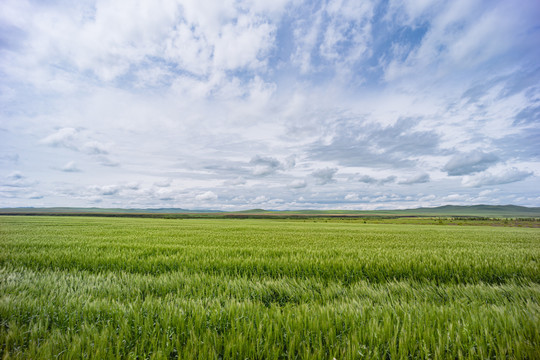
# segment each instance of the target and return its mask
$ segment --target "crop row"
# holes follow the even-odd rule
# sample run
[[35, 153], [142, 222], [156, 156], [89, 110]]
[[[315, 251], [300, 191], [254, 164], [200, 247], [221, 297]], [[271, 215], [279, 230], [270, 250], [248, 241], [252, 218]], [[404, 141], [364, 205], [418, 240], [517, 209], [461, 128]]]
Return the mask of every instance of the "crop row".
[[539, 286], [535, 284], [478, 285], [453, 285], [442, 287], [427, 284], [392, 282], [385, 285], [358, 283], [349, 288], [335, 284], [325, 289], [312, 281], [235, 279], [185, 275], [180, 273], [156, 276], [133, 274], [73, 274], [54, 271], [39, 273], [28, 271], [23, 273], [5, 269], [0, 274], [2, 281], [0, 308], [2, 323], [0, 333], [4, 346], [1, 353], [28, 358], [51, 358], [65, 350], [64, 357], [119, 358], [139, 357], [174, 358], [296, 358], [375, 358], [434, 357], [441, 358], [478, 357], [483, 358], [498, 357], [534, 358], [540, 338]]
[[167, 273], [173, 271], [233, 276], [289, 277], [314, 278], [321, 282], [338, 281], [349, 284], [357, 281], [384, 282], [391, 280], [406, 280], [442, 283], [470, 283], [483, 282], [496, 284], [517, 279], [540, 282], [539, 262], [540, 245], [537, 229], [422, 227], [392, 225], [308, 224], [288, 222], [264, 224], [260, 221], [202, 220], [94, 219], [89, 223], [76, 219], [66, 219], [63, 226], [62, 219], [52, 221], [60, 225], [38, 228], [19, 228], [16, 219], [12, 227], [2, 227], [9, 234], [0, 246], [0, 265], [16, 264], [32, 269], [49, 269], [97, 272]]

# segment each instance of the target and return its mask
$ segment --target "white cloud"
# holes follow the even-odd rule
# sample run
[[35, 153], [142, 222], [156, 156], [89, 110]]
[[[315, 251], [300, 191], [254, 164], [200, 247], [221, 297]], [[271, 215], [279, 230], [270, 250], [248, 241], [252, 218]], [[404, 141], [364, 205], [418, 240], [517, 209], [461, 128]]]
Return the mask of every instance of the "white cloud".
[[85, 153], [91, 155], [104, 155], [109, 153], [107, 146], [97, 141], [91, 139], [91, 135], [87, 131], [74, 129], [75, 128], [62, 128], [40, 140], [40, 143], [46, 145], [54, 147], [63, 147], [68, 149]]
[[264, 203], [268, 201], [268, 198], [266, 196], [262, 195], [261, 195], [259, 196], [258, 196], [251, 201], [251, 203], [255, 204], [259, 204]]
[[390, 0], [389, 5], [388, 16], [397, 18], [395, 20], [400, 21], [410, 26], [414, 26], [431, 9], [436, 5], [440, 4], [443, 1], [437, 0], [419, 0], [415, 1], [399, 0]]
[[196, 200], [201, 201], [212, 201], [217, 200], [218, 196], [213, 192], [211, 191], [207, 191], [205, 192], [200, 194], [195, 197]]
[[495, 193], [501, 190], [497, 189], [487, 189], [479, 192], [478, 196], [481, 197], [485, 197]]
[[496, 155], [479, 151], [475, 151], [467, 153], [462, 153], [454, 155], [444, 167], [443, 170], [447, 172], [451, 176], [465, 175], [485, 170], [492, 165], [499, 161], [499, 159]]
[[338, 169], [336, 168], [328, 168], [327, 166], [327, 168], [315, 170], [315, 171], [310, 174], [316, 179], [316, 184], [319, 185], [323, 185], [328, 184], [335, 181], [334, 178], [333, 178]]
[[25, 177], [23, 174], [18, 171], [17, 171], [10, 173], [7, 177], [8, 179], [13, 180], [15, 181], [24, 179]]
[[29, 179], [29, 178], [18, 171], [14, 171], [6, 176], [0, 185], [0, 186], [4, 187], [15, 188], [29, 188], [34, 186], [38, 184], [38, 182], [34, 180]]
[[104, 185], [102, 186], [94, 186], [90, 187], [90, 192], [91, 190], [94, 194], [106, 196], [118, 195], [122, 189], [120, 186], [116, 185]]
[[410, 185], [415, 184], [426, 183], [430, 181], [430, 175], [426, 173], [422, 173], [403, 180], [399, 182], [399, 184]]
[[108, 150], [107, 150], [106, 146], [96, 141], [90, 141], [82, 145], [81, 149], [82, 151], [92, 155], [107, 154], [108, 154]]
[[485, 172], [472, 176], [465, 176], [462, 181], [462, 184], [467, 187], [478, 187], [492, 185], [496, 185], [507, 184], [520, 181], [525, 179], [533, 175], [533, 172], [528, 171], [524, 170], [520, 170], [514, 167], [495, 174], [489, 172]]
[[277, 159], [272, 157], [268, 157], [256, 155], [250, 161], [250, 165], [254, 165], [253, 171], [253, 175], [258, 176], [265, 176], [270, 175], [274, 173], [279, 170], [282, 170], [284, 167], [282, 163]]
[[[523, 43], [531, 39], [523, 35], [522, 30], [523, 24], [519, 25], [520, 21], [528, 22], [536, 11], [536, 6], [533, 1], [526, 1], [519, 7], [514, 6], [511, 2], [498, 2], [487, 5], [477, 1], [460, 0], [450, 2], [432, 1], [410, 2], [397, 1], [389, 8], [394, 15], [393, 21], [402, 20], [404, 24], [411, 26], [420, 26], [428, 24], [428, 29], [420, 45], [412, 50], [404, 59], [392, 59], [386, 68], [386, 79], [390, 81], [404, 77], [408, 80], [412, 77], [419, 77], [433, 80], [436, 77], [448, 77], [452, 71], [462, 70], [466, 71], [507, 51], [513, 47], [521, 47]], [[396, 14], [407, 14], [403, 17]]]
[[242, 177], [238, 177], [236, 178], [224, 181], [224, 185], [229, 186], [237, 186], [244, 185], [246, 184], [246, 180]]
[[288, 185], [290, 188], [297, 189], [305, 188], [307, 185], [306, 181], [298, 179], [299, 180], [294, 180]]
[[264, 65], [264, 61], [261, 60], [264, 55], [264, 51], [268, 51], [271, 46], [275, 29], [272, 25], [262, 22], [254, 22], [248, 15], [240, 15], [235, 24], [227, 24], [222, 28], [219, 40], [214, 47], [214, 63], [217, 68], [227, 70], [246, 67], [249, 68], [256, 68]]
[[394, 183], [396, 179], [396, 176], [388, 176], [384, 178], [377, 178], [367, 175], [362, 175], [358, 180], [359, 182], [367, 184], [371, 184], [382, 185], [390, 183]]
[[50, 135], [40, 140], [40, 143], [51, 146], [60, 146], [68, 148], [74, 148], [74, 141], [77, 134], [77, 130], [72, 128], [63, 128]]
[[61, 168], [61, 171], [68, 172], [78, 172], [82, 171], [77, 167], [77, 164], [73, 161], [71, 161], [67, 163]]
[[[153, 64], [152, 72], [136, 70], [133, 75], [141, 75], [138, 85], [160, 83], [159, 78], [174, 76], [169, 69], [177, 67], [192, 74], [204, 76], [219, 72], [244, 68], [255, 69], [265, 65], [265, 56], [273, 46], [275, 27], [271, 22], [273, 18], [272, 13], [266, 13], [268, 6], [256, 5], [250, 9], [241, 3], [216, 1], [204, 4], [192, 1], [179, 2], [175, 0], [141, 1], [132, 2], [123, 0], [114, 2], [102, 1], [44, 6], [37, 13], [29, 6], [23, 7], [9, 1], [4, 10], [13, 16], [4, 20], [9, 23], [16, 23], [16, 19], [26, 19], [21, 24], [29, 34], [24, 61], [12, 65], [17, 68], [48, 64], [61, 65], [60, 69], [73, 67], [82, 73], [89, 71], [103, 81], [112, 82], [138, 68]], [[285, 6], [286, 2], [277, 2], [272, 7], [273, 14], [279, 14]], [[51, 79], [42, 78], [42, 84]], [[39, 76], [48, 76], [42, 71]], [[63, 85], [68, 86], [69, 80]]]
[[[326, 66], [330, 67], [333, 71], [339, 74], [349, 74], [356, 63], [370, 55], [370, 45], [372, 40], [371, 23], [375, 4], [371, 1], [362, 1], [334, 0], [323, 4], [311, 14], [313, 22], [308, 22], [303, 19], [298, 19], [294, 31], [296, 50], [292, 59], [298, 64], [302, 73], [307, 73], [320, 70]], [[317, 62], [317, 58], [323, 59], [328, 63], [322, 64]]]
[[116, 167], [120, 166], [120, 163], [109, 158], [105, 156], [98, 156], [97, 159], [100, 165], [106, 166], [109, 167]]
[[154, 182], [154, 185], [161, 188], [165, 188], [170, 187], [173, 181], [173, 179], [169, 178], [161, 180], [160, 181]]

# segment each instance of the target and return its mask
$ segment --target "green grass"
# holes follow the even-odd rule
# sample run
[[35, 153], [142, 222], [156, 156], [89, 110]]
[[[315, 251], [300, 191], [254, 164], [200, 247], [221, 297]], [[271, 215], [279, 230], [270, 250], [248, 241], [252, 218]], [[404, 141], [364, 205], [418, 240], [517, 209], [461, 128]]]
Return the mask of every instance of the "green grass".
[[536, 359], [540, 348], [540, 231], [536, 229], [474, 226], [364, 224], [360, 222], [321, 222], [213, 219], [186, 220], [70, 217], [7, 217], [0, 217], [0, 357], [29, 359], [118, 358], [188, 359], [193, 358], [228, 359], [312, 359], [501, 358]]

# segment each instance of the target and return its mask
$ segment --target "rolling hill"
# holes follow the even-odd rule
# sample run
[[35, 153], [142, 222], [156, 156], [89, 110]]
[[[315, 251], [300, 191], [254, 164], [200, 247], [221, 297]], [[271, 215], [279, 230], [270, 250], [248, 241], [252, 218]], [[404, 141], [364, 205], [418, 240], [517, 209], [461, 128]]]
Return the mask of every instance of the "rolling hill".
[[506, 218], [540, 218], [540, 208], [511, 205], [476, 205], [466, 206], [447, 205], [438, 207], [395, 210], [300, 210], [296, 211], [288, 210], [282, 211], [255, 209], [233, 212], [224, 212], [217, 210], [192, 210], [179, 208], [137, 209], [107, 208], [74, 208], [66, 207], [34, 208], [30, 207], [20, 208], [0, 208], [0, 215], [90, 215], [113, 216], [132, 216], [137, 217], [152, 216], [177, 215], [213, 217], [245, 216], [270, 217], [291, 216], [314, 217], [329, 216], [347, 216], [351, 217], [372, 216], [418, 216], [422, 217], [445, 216], [485, 217]]

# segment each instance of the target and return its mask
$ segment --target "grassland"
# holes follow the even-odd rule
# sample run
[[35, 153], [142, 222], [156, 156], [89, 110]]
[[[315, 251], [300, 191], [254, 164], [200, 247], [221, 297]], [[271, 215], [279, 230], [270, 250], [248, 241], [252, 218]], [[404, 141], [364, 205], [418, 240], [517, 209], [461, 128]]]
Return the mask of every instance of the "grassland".
[[0, 357], [32, 359], [114, 358], [121, 359], [182, 359], [199, 358], [222, 359], [311, 359], [500, 358], [537, 359], [540, 347], [540, 231], [534, 228], [390, 224], [365, 224], [361, 222], [321, 222], [215, 219], [182, 220], [78, 217], [1, 217], [0, 227]]

